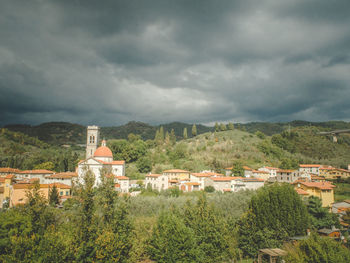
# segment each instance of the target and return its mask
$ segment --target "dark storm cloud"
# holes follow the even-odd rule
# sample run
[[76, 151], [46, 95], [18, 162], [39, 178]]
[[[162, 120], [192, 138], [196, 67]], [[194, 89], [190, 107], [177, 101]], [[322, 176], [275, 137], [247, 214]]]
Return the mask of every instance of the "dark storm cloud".
[[294, 119], [321, 120], [336, 119], [349, 120], [350, 78], [350, 1], [280, 1], [276, 0], [264, 1], [163, 1], [86, 1], [46, 1], [42, 0], [22, 1], [2, 1], [0, 12], [0, 124], [13, 123], [36, 123], [55, 120], [69, 121], [85, 124], [113, 125], [135, 120], [156, 123], [175, 121], [210, 123], [217, 121], [285, 121]]

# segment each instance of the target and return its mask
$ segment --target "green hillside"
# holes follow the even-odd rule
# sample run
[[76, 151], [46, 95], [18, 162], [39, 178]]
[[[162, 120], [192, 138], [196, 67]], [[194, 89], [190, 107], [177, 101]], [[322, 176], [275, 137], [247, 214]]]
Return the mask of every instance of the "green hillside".
[[83, 156], [84, 148], [78, 147], [65, 148], [48, 144], [38, 139], [19, 132], [15, 132], [2, 128], [0, 134], [0, 167], [9, 167], [21, 169], [45, 169], [54, 170], [58, 172], [65, 171], [74, 171], [78, 160]]

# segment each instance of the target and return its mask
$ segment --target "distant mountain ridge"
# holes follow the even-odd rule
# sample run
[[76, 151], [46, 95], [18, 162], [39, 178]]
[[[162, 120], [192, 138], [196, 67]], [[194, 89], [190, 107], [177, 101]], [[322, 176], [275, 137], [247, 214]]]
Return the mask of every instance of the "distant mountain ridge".
[[[59, 145], [66, 144], [84, 144], [86, 136], [86, 126], [64, 122], [49, 122], [34, 126], [22, 124], [7, 125], [3, 127], [13, 131], [20, 132], [32, 137], [36, 137], [41, 140], [47, 143]], [[124, 125], [119, 126], [101, 127], [101, 137], [107, 139], [126, 139], [128, 134], [132, 133], [140, 135], [145, 140], [154, 138], [157, 129], [161, 126], [163, 126], [165, 132], [174, 129], [176, 137], [179, 139], [183, 138], [183, 131], [186, 126], [188, 133], [188, 137], [192, 137], [191, 130], [193, 124], [189, 124], [180, 122], [172, 122], [167, 124], [157, 125], [154, 126], [146, 123], [135, 121], [131, 121]], [[265, 122], [254, 122], [242, 124], [238, 123], [234, 124], [236, 129], [244, 130], [251, 133], [254, 133], [259, 130], [269, 136], [280, 133], [289, 128], [307, 126], [314, 126], [326, 131], [338, 129], [350, 129], [350, 123], [342, 121], [314, 122], [295, 120], [296, 121], [275, 123]], [[214, 131], [214, 127], [210, 127], [200, 124], [196, 124], [198, 135], [204, 133]]]

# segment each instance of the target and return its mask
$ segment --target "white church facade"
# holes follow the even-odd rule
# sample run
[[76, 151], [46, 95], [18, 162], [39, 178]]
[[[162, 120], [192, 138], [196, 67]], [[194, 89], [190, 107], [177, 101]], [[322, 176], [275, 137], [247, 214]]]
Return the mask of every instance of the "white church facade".
[[100, 147], [98, 147], [99, 137], [99, 128], [96, 126], [88, 126], [87, 129], [86, 159], [79, 162], [77, 171], [79, 180], [81, 181], [85, 173], [89, 170], [93, 172], [95, 176], [95, 186], [101, 183], [101, 173], [104, 169], [115, 176], [117, 182], [117, 177], [125, 177], [125, 161], [121, 160], [113, 160], [113, 156], [112, 151], [106, 146], [106, 142], [107, 141], [103, 140]]

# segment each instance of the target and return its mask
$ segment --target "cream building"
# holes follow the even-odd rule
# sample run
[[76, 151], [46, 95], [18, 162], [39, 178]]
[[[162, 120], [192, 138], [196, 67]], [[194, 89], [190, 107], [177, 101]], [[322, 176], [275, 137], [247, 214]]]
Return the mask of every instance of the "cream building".
[[145, 178], [145, 186], [146, 188], [150, 186], [151, 186], [152, 189], [159, 191], [165, 190], [169, 188], [169, 180], [168, 176], [159, 174], [147, 174]]
[[299, 169], [300, 172], [309, 173], [320, 175], [320, 171], [319, 170], [321, 166], [322, 165], [316, 164], [300, 164]]

